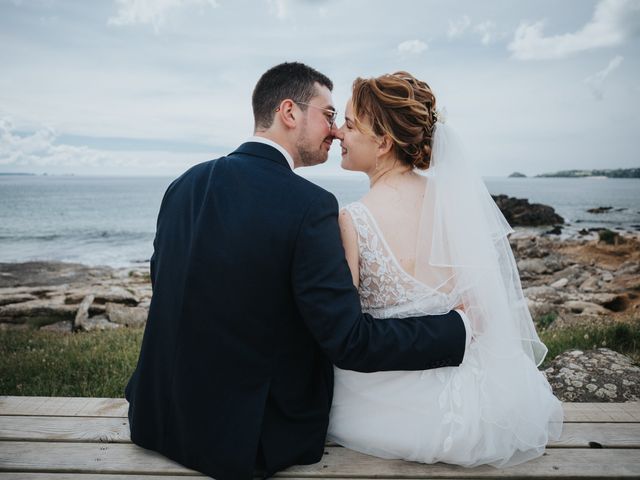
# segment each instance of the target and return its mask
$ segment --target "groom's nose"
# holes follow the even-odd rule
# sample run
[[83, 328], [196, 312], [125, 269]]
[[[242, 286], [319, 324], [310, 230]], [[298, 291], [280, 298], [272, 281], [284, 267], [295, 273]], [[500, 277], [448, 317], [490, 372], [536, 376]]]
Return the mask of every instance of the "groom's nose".
[[342, 132], [341, 131], [337, 126], [335, 123], [332, 126], [331, 131], [331, 135], [332, 135], [334, 139], [342, 140], [343, 138]]

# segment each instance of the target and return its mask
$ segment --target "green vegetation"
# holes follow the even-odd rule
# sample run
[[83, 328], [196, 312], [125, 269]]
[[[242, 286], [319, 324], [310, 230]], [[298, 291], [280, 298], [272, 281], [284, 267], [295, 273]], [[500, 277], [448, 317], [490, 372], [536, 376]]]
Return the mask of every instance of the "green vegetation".
[[571, 349], [587, 350], [605, 347], [629, 356], [636, 362], [640, 362], [640, 326], [637, 322], [632, 324], [624, 323], [616, 323], [600, 327], [593, 326], [561, 329], [555, 330], [545, 330], [540, 333], [540, 338], [546, 345], [549, 352], [542, 366], [546, 367], [557, 355]]
[[619, 234], [608, 229], [600, 229], [602, 230], [598, 230], [599, 241], [607, 244], [612, 245], [616, 243], [619, 237]]
[[[122, 397], [125, 386], [136, 364], [142, 337], [143, 330], [122, 328], [103, 332], [68, 334], [27, 330], [0, 332], [0, 395], [65, 396]], [[537, 320], [542, 341], [548, 346], [549, 353], [542, 367], [546, 367], [558, 354], [570, 349], [587, 350], [603, 346], [630, 356], [636, 362], [640, 361], [640, 323], [616, 323], [608, 326], [571, 328], [554, 330], [544, 329], [543, 325], [551, 325], [556, 315], [552, 313]]]
[[630, 168], [626, 169], [607, 169], [585, 170], [567, 170], [537, 175], [537, 177], [570, 177], [574, 178], [598, 176], [612, 178], [640, 178], [640, 168]]
[[65, 396], [124, 397], [124, 388], [136, 365], [142, 337], [143, 330], [122, 328], [108, 331], [72, 334], [64, 334], [31, 330], [10, 331], [0, 332], [0, 395]]
[[551, 312], [536, 319], [536, 325], [538, 329], [542, 329], [543, 330], [547, 328], [555, 321], [557, 317], [557, 313], [555, 312]]

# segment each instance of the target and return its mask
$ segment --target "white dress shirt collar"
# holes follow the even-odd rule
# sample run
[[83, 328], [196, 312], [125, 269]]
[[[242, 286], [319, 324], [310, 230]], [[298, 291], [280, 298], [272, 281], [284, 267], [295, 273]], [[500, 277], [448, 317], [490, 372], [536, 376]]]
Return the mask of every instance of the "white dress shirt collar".
[[279, 152], [283, 154], [289, 165], [292, 170], [294, 169], [294, 163], [292, 158], [288, 151], [283, 147], [277, 143], [269, 139], [262, 137], [256, 136], [252, 136], [246, 141], [251, 142], [256, 142], [265, 144], [276, 148]]

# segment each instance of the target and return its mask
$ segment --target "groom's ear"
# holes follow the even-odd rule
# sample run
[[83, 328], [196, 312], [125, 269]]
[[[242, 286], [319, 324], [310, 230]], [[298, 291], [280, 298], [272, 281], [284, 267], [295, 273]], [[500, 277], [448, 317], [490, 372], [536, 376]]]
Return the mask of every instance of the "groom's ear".
[[393, 145], [393, 143], [391, 139], [388, 135], [383, 135], [385, 136], [380, 137], [380, 141], [378, 145], [378, 153], [380, 156], [388, 154], [392, 149]]
[[285, 126], [289, 128], [295, 128], [296, 124], [296, 121], [293, 110], [294, 110], [294, 102], [289, 99], [284, 99], [276, 109], [276, 115]]

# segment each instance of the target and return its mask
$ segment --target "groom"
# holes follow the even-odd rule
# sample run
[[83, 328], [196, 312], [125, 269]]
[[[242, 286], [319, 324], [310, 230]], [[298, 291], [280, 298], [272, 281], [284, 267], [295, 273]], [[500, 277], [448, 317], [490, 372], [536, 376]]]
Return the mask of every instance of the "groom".
[[466, 328], [459, 313], [409, 319], [377, 320], [361, 312], [359, 300], [344, 255], [337, 222], [338, 206], [333, 195], [295, 174], [293, 168], [324, 163], [336, 132], [331, 80], [301, 63], [284, 63], [265, 72], [252, 92], [256, 135], [226, 157], [196, 165], [171, 184], [164, 196], [159, 213], [151, 267], [153, 295], [137, 368], [126, 388], [132, 441], [220, 480], [250, 479], [258, 468], [268, 476], [291, 465], [316, 463], [323, 454], [333, 387], [333, 366], [364, 372], [387, 370], [418, 370], [461, 364], [465, 350]]

